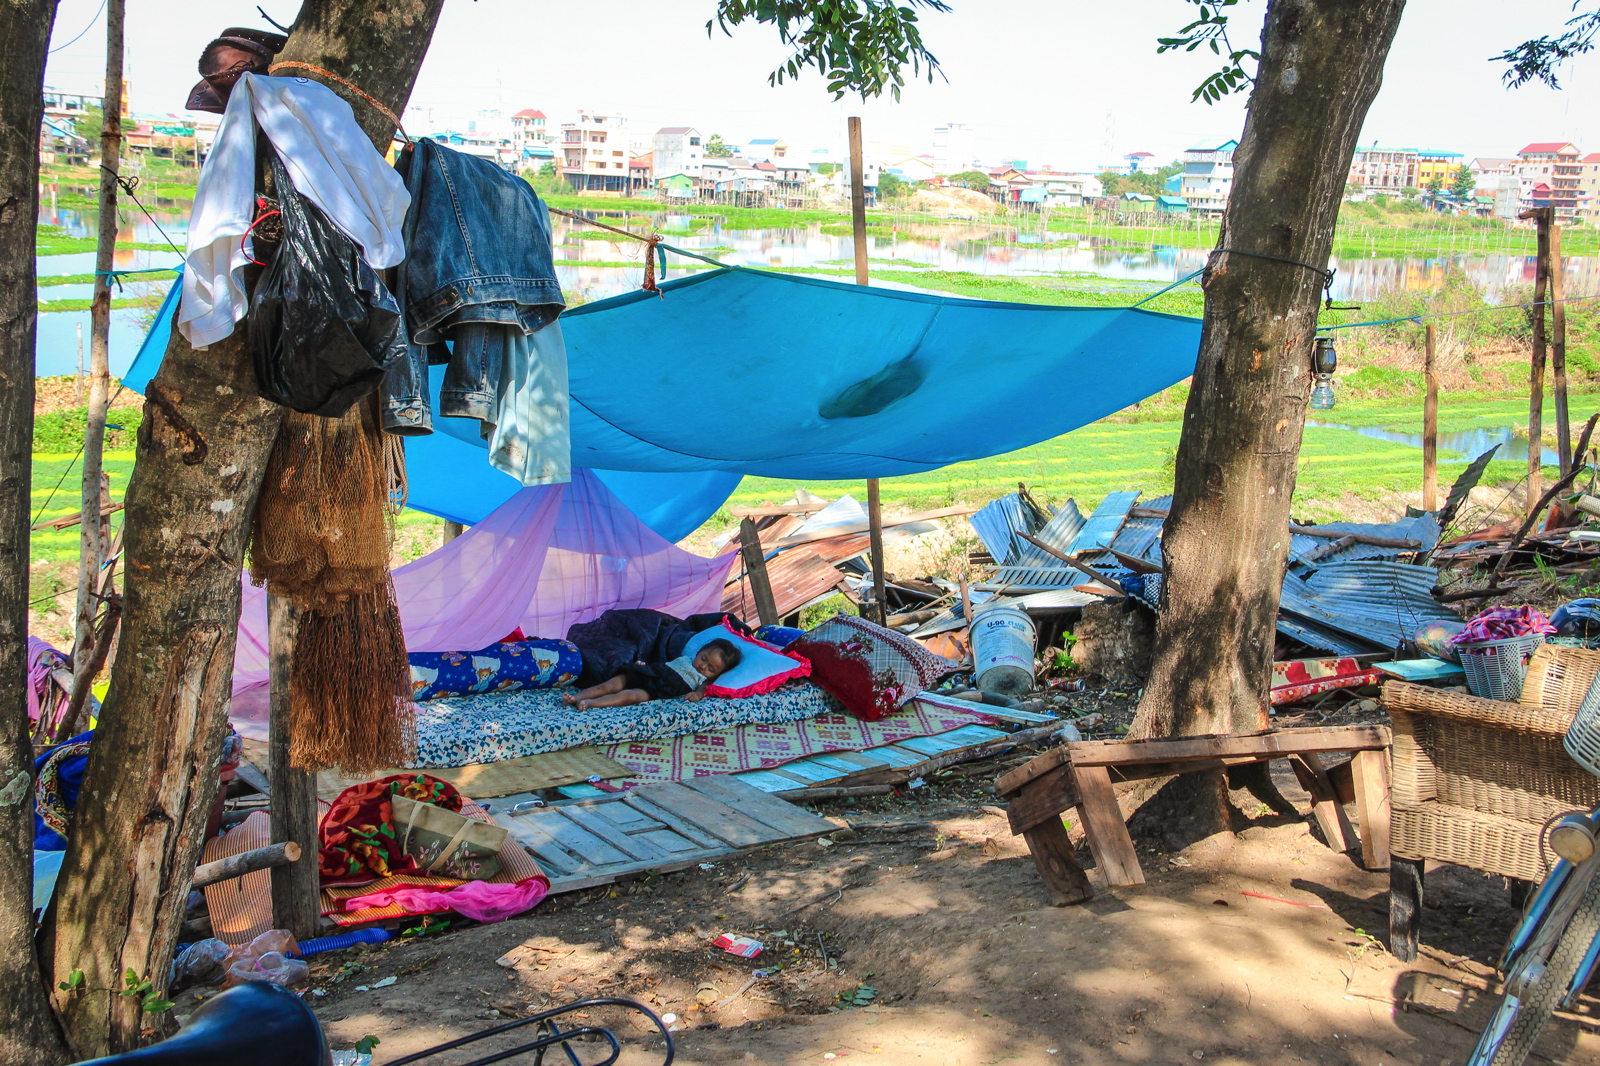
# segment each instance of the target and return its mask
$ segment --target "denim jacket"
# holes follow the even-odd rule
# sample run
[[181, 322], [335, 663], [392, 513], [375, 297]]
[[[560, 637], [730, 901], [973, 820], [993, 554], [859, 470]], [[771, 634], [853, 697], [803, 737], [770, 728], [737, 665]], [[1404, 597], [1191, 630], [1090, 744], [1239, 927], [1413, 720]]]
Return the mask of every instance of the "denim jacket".
[[432, 431], [426, 372], [430, 364], [448, 364], [440, 401], [440, 415], [491, 420], [508, 330], [531, 334], [557, 318], [565, 305], [554, 270], [548, 211], [528, 183], [491, 163], [424, 139], [402, 154], [396, 165], [412, 196], [404, 230], [407, 258], [400, 268], [396, 290], [404, 295], [410, 338], [408, 357], [388, 372], [383, 385], [384, 427], [391, 432], [418, 436]]

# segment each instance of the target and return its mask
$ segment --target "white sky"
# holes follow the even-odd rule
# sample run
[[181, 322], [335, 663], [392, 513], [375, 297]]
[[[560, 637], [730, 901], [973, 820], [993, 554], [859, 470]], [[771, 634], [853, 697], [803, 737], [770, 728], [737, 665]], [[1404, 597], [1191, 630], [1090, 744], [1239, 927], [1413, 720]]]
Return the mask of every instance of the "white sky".
[[[715, 0], [448, 0], [411, 103], [464, 113], [479, 108], [541, 108], [557, 122], [581, 105], [626, 114], [638, 133], [666, 125], [691, 125], [734, 142], [767, 135], [805, 146], [839, 144], [847, 114], [862, 114], [867, 138], [928, 151], [933, 126], [952, 120], [976, 126], [982, 155], [1072, 169], [1096, 167], [1139, 149], [1166, 161], [1195, 142], [1237, 136], [1243, 121], [1243, 96], [1212, 106], [1189, 102], [1193, 87], [1217, 62], [1209, 53], [1155, 55], [1155, 39], [1184, 26], [1194, 9], [1182, 0], [951, 0], [951, 14], [923, 13], [925, 41], [941, 61], [948, 82], [908, 84], [901, 102], [831, 101], [817, 75], [770, 89], [765, 78], [783, 54], [771, 27], [753, 26], [708, 38], [705, 28]], [[1553, 31], [1571, 15], [1571, 0], [1411, 0], [1361, 143], [1454, 150], [1470, 156], [1508, 156], [1529, 141], [1570, 140], [1586, 151], [1600, 151], [1600, 55], [1581, 58], [1567, 67], [1561, 93], [1534, 86], [1508, 92], [1488, 57], [1521, 40]], [[132, 0], [127, 17], [127, 69], [134, 112], [179, 112], [195, 74], [199, 49], [226, 25], [265, 26], [251, 0]], [[66, 44], [92, 21], [102, 0], [61, 0], [46, 84], [65, 91], [98, 91], [104, 63], [103, 16], [77, 43]], [[1236, 16], [1235, 46], [1256, 40], [1266, 0], [1245, 0]], [[267, 0], [265, 10], [287, 25], [294, 14], [293, 0]]]

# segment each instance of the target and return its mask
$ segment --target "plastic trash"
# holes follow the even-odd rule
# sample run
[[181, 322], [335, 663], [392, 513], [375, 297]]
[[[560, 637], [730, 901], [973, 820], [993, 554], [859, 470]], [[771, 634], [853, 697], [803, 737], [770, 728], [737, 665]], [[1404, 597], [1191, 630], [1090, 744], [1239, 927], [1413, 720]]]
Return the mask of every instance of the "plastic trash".
[[258, 387], [263, 397], [299, 411], [332, 417], [344, 414], [357, 400], [376, 389], [386, 369], [406, 354], [400, 306], [352, 241], [297, 192], [275, 151], [270, 161], [281, 214], [283, 238], [250, 298], [248, 336]]
[[224, 961], [226, 967], [225, 988], [249, 981], [268, 981], [288, 987], [301, 987], [309, 984], [309, 966], [302, 961], [287, 957], [299, 951], [296, 939], [286, 930], [270, 930], [259, 935], [248, 944], [235, 949]]
[[369, 928], [332, 936], [307, 940], [300, 944], [298, 952], [286, 952], [291, 957], [306, 958], [322, 952], [342, 949], [364, 943], [369, 944], [383, 943], [392, 939], [393, 935], [387, 930], [379, 928]]
[[263, 981], [289, 988], [299, 988], [309, 985], [309, 964], [296, 959], [290, 959], [280, 952], [271, 951], [257, 957], [244, 959], [230, 966], [226, 983], [228, 987], [251, 981]]
[[729, 953], [744, 958], [753, 958], [759, 955], [764, 949], [762, 942], [746, 936], [732, 936], [728, 934], [724, 934], [717, 937], [712, 943]]
[[220, 983], [227, 974], [227, 962], [232, 952], [228, 945], [215, 938], [208, 938], [189, 945], [174, 961], [171, 984], [171, 991], [177, 991], [197, 985], [214, 985]]

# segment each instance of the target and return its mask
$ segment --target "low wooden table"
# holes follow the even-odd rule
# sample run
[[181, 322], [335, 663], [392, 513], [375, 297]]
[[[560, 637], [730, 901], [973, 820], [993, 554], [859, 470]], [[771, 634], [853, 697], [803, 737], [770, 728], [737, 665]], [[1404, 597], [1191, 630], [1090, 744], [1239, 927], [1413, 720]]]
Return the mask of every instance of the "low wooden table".
[[[1024, 836], [1055, 906], [1090, 900], [1094, 891], [1075, 857], [1074, 849], [1060, 815], [1075, 808], [1096, 863], [1112, 887], [1138, 886], [1146, 882], [1114, 794], [1114, 783], [1288, 759], [1302, 785], [1313, 798], [1313, 812], [1330, 846], [1343, 853], [1359, 843], [1340, 801], [1354, 800], [1362, 827], [1362, 865], [1375, 870], [1388, 868], [1389, 799], [1387, 757], [1392, 735], [1385, 725], [1362, 725], [1134, 741], [1084, 741], [1068, 743], [1041, 755], [996, 779], [996, 793], [1010, 801], [1008, 813], [1012, 832]], [[1352, 760], [1331, 773], [1322, 766], [1321, 754], [1354, 752]]]

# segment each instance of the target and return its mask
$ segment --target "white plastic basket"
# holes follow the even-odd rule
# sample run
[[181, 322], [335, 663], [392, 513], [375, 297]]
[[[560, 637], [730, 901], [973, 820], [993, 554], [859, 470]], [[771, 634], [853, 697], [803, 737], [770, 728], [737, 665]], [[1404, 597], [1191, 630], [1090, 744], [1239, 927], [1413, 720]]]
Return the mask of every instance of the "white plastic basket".
[[1600, 776], [1600, 674], [1591, 684], [1568, 730], [1563, 742], [1564, 749], [1580, 766], [1593, 775]]
[[1474, 696], [1505, 701], [1514, 701], [1520, 696], [1529, 659], [1538, 646], [1544, 643], [1546, 635], [1537, 633], [1489, 641], [1455, 644], [1465, 671], [1468, 689]]

